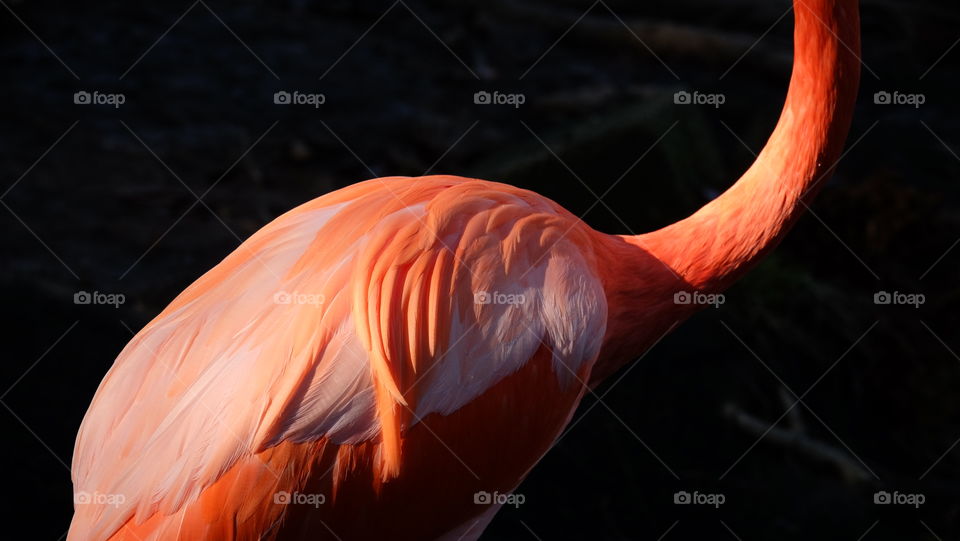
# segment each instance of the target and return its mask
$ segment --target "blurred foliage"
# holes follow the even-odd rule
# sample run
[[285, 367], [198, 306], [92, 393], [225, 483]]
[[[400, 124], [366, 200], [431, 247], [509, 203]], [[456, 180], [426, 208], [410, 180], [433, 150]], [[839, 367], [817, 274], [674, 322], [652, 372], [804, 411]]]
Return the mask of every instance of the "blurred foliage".
[[[791, 26], [784, 0], [605, 2], [621, 19], [639, 31], [672, 25], [656, 58], [600, 4], [567, 34], [563, 34], [591, 2], [411, 2], [393, 8], [362, 41], [355, 42], [393, 2], [208, 2], [234, 35], [200, 5], [151, 48], [187, 5], [106, 3], [22, 2], [11, 7], [77, 75], [77, 79], [12, 16], [0, 17], [0, 61], [7, 83], [0, 88], [0, 166], [6, 187], [2, 285], [8, 313], [3, 429], [12, 439], [12, 516], [37, 516], [35, 537], [58, 538], [70, 517], [69, 461], [76, 430], [97, 384], [126, 340], [183, 288], [271, 218], [303, 201], [370, 176], [443, 172], [509, 182], [546, 194], [601, 231], [644, 232], [685, 216], [721, 191], [746, 168], [775, 123], [785, 93]], [[960, 168], [956, 84], [960, 10], [954, 2], [871, 0], [862, 2], [864, 74], [847, 154], [812, 209], [775, 253], [727, 293], [726, 304], [698, 315], [585, 401], [575, 418], [586, 415], [520, 486], [528, 503], [502, 512], [488, 532], [489, 539], [563, 538], [656, 539], [672, 527], [666, 539], [736, 536], [743, 539], [857, 539], [960, 538], [960, 449], [960, 369], [956, 277], [960, 268]], [[739, 430], [723, 414], [730, 403], [771, 424], [784, 414], [783, 385], [804, 399], [795, 409], [812, 438], [863, 462], [880, 479], [859, 486], [848, 482], [832, 467]], [[738, 63], [707, 48], [667, 43], [675, 27], [735, 45], [765, 37]], [[296, 88], [321, 90], [328, 98], [323, 108], [276, 108], [270, 98], [275, 91]], [[126, 93], [129, 102], [117, 111], [73, 106], [72, 93], [85, 88]], [[131, 302], [118, 309], [73, 305], [71, 296], [79, 289], [123, 292]], [[676, 106], [670, 96], [679, 89], [724, 93], [728, 101], [717, 109]], [[723, 492], [728, 500], [720, 509], [672, 505], [676, 490]], [[474, 106], [474, 91], [525, 92], [527, 104], [519, 108]], [[873, 505], [874, 490], [926, 493], [921, 509]], [[879, 90], [924, 93], [928, 102], [918, 109], [874, 104], [872, 97]], [[875, 305], [872, 296], [879, 290], [924, 293], [921, 308]], [[44, 152], [77, 119], [79, 124], [45, 157]]]

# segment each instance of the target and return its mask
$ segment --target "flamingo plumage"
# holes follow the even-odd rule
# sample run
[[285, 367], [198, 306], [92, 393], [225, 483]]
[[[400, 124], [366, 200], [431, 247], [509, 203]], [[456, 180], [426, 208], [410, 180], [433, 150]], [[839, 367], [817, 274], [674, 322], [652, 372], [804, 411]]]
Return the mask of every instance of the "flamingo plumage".
[[88, 496], [77, 504], [68, 540], [401, 538], [406, 539], [476, 539], [500, 507], [496, 502], [476, 501], [476, 493], [511, 493], [564, 430], [585, 391], [627, 363], [700, 307], [673, 302], [677, 291], [720, 293], [774, 247], [800, 215], [838, 159], [848, 130], [859, 79], [859, 28], [857, 0], [795, 0], [795, 65], [782, 115], [768, 143], [748, 171], [730, 189], [686, 219], [642, 236], [600, 234], [548, 198], [510, 185], [451, 176], [375, 178], [325, 195], [277, 217], [184, 291], [125, 346], [98, 389], [78, 434], [72, 467], [75, 493]]

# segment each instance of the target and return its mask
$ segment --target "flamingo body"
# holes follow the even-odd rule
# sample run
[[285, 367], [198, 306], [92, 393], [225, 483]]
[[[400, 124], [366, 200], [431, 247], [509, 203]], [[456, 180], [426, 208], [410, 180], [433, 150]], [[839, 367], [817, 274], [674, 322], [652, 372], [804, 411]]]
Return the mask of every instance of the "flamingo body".
[[[321, 519], [338, 535], [377, 534], [384, 525], [369, 522], [375, 508], [401, 508], [400, 502], [420, 501], [426, 515], [406, 510], [389, 523], [391, 532], [402, 522], [412, 538], [437, 537], [486, 508], [473, 502], [474, 492], [510, 492], [558, 435], [578, 403], [605, 332], [606, 301], [586, 226], [554, 203], [532, 192], [496, 183], [445, 176], [373, 179], [323, 196], [274, 220], [181, 294], [126, 347], [100, 387], [78, 438], [74, 469], [78, 491], [126, 496], [116, 508], [80, 508], [73, 529], [124, 539], [175, 538], [188, 531], [199, 539], [237, 537], [237, 523], [255, 540], [265, 531], [285, 532], [282, 516], [316, 534]], [[289, 518], [307, 509], [271, 502], [279, 492], [320, 494], [331, 501], [318, 512], [312, 506], [299, 522]], [[97, 458], [112, 457], [105, 467]]]

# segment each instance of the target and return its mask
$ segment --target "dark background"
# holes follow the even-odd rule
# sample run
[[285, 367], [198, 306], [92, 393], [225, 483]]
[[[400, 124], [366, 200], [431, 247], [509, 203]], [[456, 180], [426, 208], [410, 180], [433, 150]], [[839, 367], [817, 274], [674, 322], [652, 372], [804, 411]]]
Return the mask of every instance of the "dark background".
[[[55, 540], [65, 535], [72, 509], [68, 466], [78, 425], [100, 380], [125, 342], [174, 296], [261, 226], [296, 204], [371, 176], [449, 173], [509, 182], [551, 197], [600, 230], [612, 233], [645, 232], [689, 214], [739, 177], [771, 131], [786, 93], [793, 19], [786, 0], [595, 2], [581, 0], [489, 2], [330, 2], [83, 3], [7, 0], [0, 12], [0, 150], [4, 356], [0, 394], [8, 523], [29, 524], [30, 538]], [[844, 159], [808, 214], [775, 253], [726, 295], [726, 304], [700, 314], [657, 345], [639, 363], [586, 398], [570, 431], [518, 489], [527, 499], [519, 509], [505, 508], [487, 530], [487, 539], [960, 539], [960, 366], [957, 316], [960, 224], [960, 128], [956, 122], [960, 8], [952, 1], [862, 1], [864, 81]], [[319, 108], [272, 103], [275, 91], [324, 92], [327, 102]], [[672, 96], [679, 89], [725, 95], [722, 107], [675, 105]], [[522, 107], [473, 104], [473, 93], [483, 90], [525, 94]], [[122, 107], [73, 104], [73, 93], [82, 90], [125, 94]], [[73, 304], [80, 290], [124, 294], [127, 302], [119, 307]], [[723, 493], [722, 507], [673, 505], [674, 492]], [[924, 293], [920, 308], [874, 304], [875, 292]], [[921, 507], [873, 504], [877, 490], [925, 495]], [[875, 91], [924, 94], [921, 107], [874, 104]], [[759, 431], [736, 422], [748, 418], [759, 423]]]

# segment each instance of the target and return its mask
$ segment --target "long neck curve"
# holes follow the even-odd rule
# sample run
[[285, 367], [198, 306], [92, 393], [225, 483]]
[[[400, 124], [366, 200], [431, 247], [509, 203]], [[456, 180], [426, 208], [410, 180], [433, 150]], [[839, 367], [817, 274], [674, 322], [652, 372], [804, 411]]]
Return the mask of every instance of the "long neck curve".
[[794, 64], [787, 97], [779, 120], [770, 138], [750, 168], [731, 188], [687, 218], [654, 232], [624, 239], [643, 248], [668, 266], [687, 283], [700, 291], [713, 292], [725, 289], [779, 242], [803, 211], [836, 165], [849, 129], [859, 82], [860, 38], [857, 0], [795, 0]]

